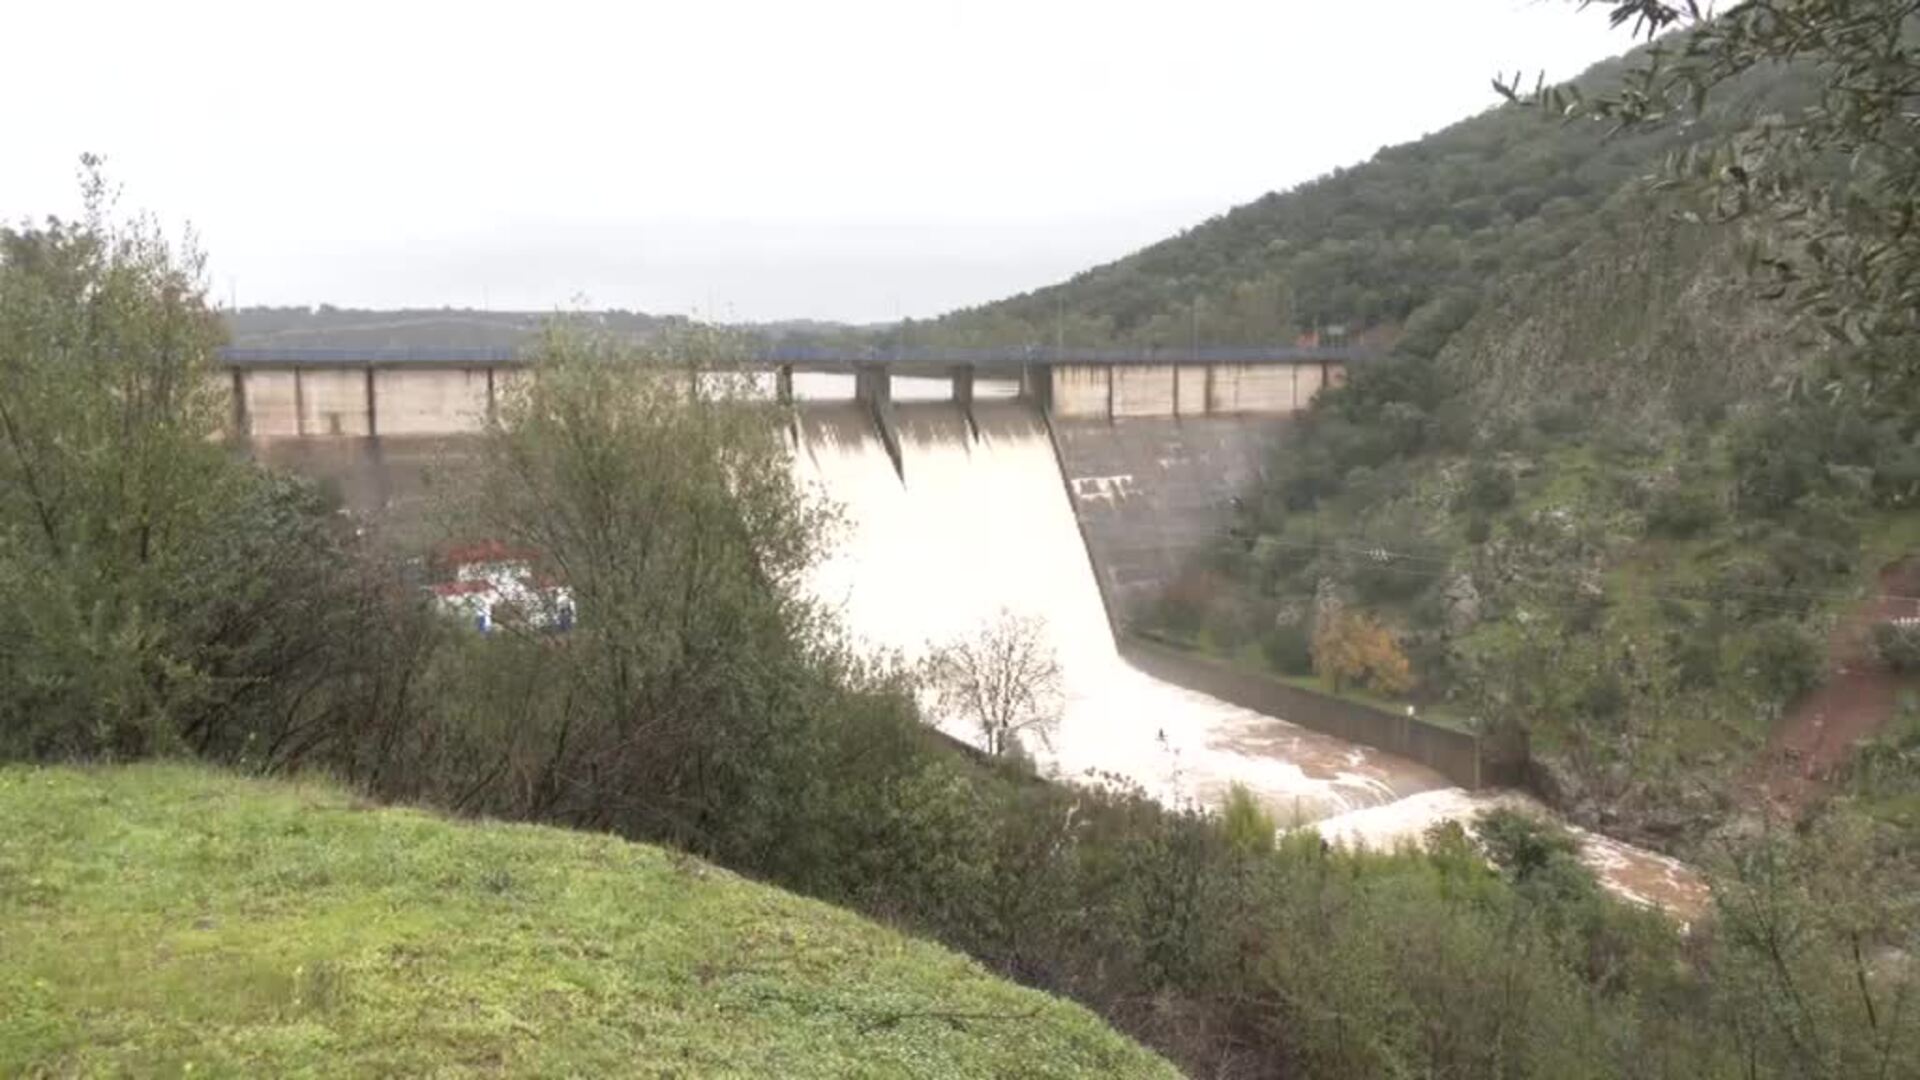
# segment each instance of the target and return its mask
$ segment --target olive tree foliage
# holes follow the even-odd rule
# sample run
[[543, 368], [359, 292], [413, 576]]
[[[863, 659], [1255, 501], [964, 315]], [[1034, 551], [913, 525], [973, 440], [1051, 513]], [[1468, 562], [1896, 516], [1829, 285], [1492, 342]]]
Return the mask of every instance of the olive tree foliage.
[[220, 439], [229, 404], [213, 353], [224, 332], [205, 295], [201, 256], [191, 239], [175, 244], [150, 218], [121, 216], [97, 158], [82, 161], [83, 215], [0, 229], [0, 611], [0, 757], [127, 757], [178, 751], [288, 765], [331, 739], [336, 708], [363, 708], [366, 668], [354, 669], [352, 655], [392, 656], [382, 629], [396, 624], [350, 556], [337, 519], [311, 484], [256, 469]]
[[1714, 973], [1722, 1022], [1749, 1063], [1769, 1063], [1778, 1075], [1801, 1077], [1909, 1077], [1920, 1075], [1920, 972], [1913, 967], [1913, 950], [1920, 945], [1916, 905], [1911, 887], [1888, 888], [1912, 841], [1894, 828], [1843, 808], [1803, 824], [1800, 835], [1765, 834], [1737, 848], [1715, 884], [1718, 948]]
[[925, 681], [932, 691], [940, 713], [978, 729], [984, 751], [997, 756], [1017, 749], [1021, 733], [1030, 732], [1048, 746], [1059, 723], [1063, 703], [1061, 670], [1057, 656], [1046, 638], [1044, 620], [1003, 610], [971, 633], [932, 649], [924, 664]]
[[1666, 181], [1706, 193], [1710, 215], [1723, 220], [1764, 219], [1777, 239], [1759, 258], [1775, 292], [1796, 302], [1853, 351], [1867, 391], [1911, 390], [1917, 374], [1908, 345], [1920, 330], [1920, 0], [1745, 0], [1717, 13], [1697, 0], [1603, 0], [1613, 24], [1651, 38], [1676, 29], [1652, 45], [1621, 87], [1604, 95], [1584, 96], [1572, 84], [1521, 93], [1517, 80], [1495, 84], [1508, 98], [1531, 100], [1565, 116], [1595, 119], [1622, 129], [1685, 121], [1712, 94], [1752, 71], [1782, 64], [1807, 65], [1819, 74], [1819, 93], [1807, 106], [1769, 117], [1728, 138], [1693, 146], [1670, 162]]

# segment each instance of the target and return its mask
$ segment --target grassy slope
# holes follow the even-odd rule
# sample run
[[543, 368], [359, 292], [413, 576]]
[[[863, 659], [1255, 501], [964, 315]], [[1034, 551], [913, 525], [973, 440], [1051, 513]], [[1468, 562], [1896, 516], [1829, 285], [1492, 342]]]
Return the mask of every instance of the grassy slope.
[[157, 765], [107, 769], [0, 768], [0, 1076], [116, 1072], [219, 1075], [483, 1073], [808, 1076], [813, 1075], [1098, 1076], [1174, 1075], [1170, 1067], [1078, 1007], [996, 979], [962, 956], [668, 851], [607, 837], [531, 826], [456, 823], [412, 810], [374, 808], [329, 785], [259, 782], [194, 767]]

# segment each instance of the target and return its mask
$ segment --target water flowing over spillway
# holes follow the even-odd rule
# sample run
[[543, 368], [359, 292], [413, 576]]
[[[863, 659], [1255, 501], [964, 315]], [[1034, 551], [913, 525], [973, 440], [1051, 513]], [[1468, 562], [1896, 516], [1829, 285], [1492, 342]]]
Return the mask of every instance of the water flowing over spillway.
[[[1039, 414], [1025, 401], [976, 401], [971, 416], [949, 401], [896, 404], [902, 465], [897, 471], [863, 404], [808, 402], [795, 415], [794, 467], [803, 485], [839, 505], [846, 519], [809, 584], [815, 595], [836, 610], [859, 644], [918, 657], [930, 646], [973, 634], [1002, 610], [1039, 617], [1062, 666], [1066, 709], [1050, 747], [1027, 742], [1041, 766], [1064, 778], [1121, 777], [1167, 805], [1218, 806], [1231, 783], [1245, 783], [1285, 826], [1314, 823], [1330, 841], [1384, 848], [1416, 842], [1433, 823], [1503, 805], [1546, 816], [1547, 809], [1518, 792], [1467, 792], [1423, 766], [1159, 681], [1129, 666], [1118, 653], [1051, 439]], [[1614, 893], [1691, 919], [1707, 906], [1706, 886], [1684, 863], [1579, 829], [1583, 859]], [[948, 734], [976, 744], [978, 733], [949, 718]]]
[[[1283, 822], [1308, 821], [1446, 786], [1445, 779], [1424, 767], [1158, 681], [1128, 666], [1118, 654], [1048, 433], [1039, 415], [1025, 402], [989, 401], [974, 405], [977, 434], [960, 408], [944, 401], [895, 405], [903, 459], [898, 473], [862, 405], [809, 403], [798, 411], [795, 465], [803, 482], [844, 509], [845, 527], [811, 581], [816, 595], [838, 611], [857, 640], [917, 657], [933, 645], [973, 633], [1001, 610], [1040, 617], [1060, 661], [1067, 703], [1051, 748], [1027, 741], [1038, 762], [1067, 778], [1102, 772], [1124, 777], [1165, 803], [1217, 805], [1230, 782], [1246, 783]], [[949, 733], [972, 742], [978, 734], [957, 721]]]

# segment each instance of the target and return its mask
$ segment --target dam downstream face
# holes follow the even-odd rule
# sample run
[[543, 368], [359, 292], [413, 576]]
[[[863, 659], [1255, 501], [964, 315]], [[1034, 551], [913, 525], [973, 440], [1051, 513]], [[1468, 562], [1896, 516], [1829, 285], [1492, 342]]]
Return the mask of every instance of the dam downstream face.
[[[810, 402], [798, 410], [794, 466], [803, 485], [843, 508], [844, 526], [809, 583], [815, 596], [837, 611], [858, 642], [918, 658], [930, 646], [974, 634], [1001, 610], [1040, 618], [1061, 666], [1066, 707], [1050, 748], [1029, 737], [1026, 744], [1041, 765], [1071, 779], [1107, 774], [1136, 784], [1164, 803], [1218, 805], [1232, 781], [1246, 784], [1283, 824], [1302, 823], [1448, 786], [1440, 775], [1424, 767], [1158, 681], [1128, 666], [1118, 654], [1051, 441], [1038, 414], [1021, 401], [978, 401], [972, 410], [978, 433], [953, 403], [912, 402], [895, 405], [904, 477], [895, 468], [863, 404]], [[978, 743], [962, 718], [942, 720], [950, 735]]]

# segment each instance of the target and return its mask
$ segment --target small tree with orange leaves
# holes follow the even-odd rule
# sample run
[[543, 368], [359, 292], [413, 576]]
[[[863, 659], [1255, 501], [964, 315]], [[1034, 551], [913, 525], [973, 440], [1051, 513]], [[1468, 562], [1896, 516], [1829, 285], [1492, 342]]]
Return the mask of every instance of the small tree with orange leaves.
[[1348, 680], [1362, 682], [1378, 692], [1391, 695], [1404, 693], [1415, 684], [1409, 662], [1391, 631], [1372, 617], [1362, 612], [1339, 610], [1317, 620], [1311, 646], [1314, 669], [1338, 693]]

